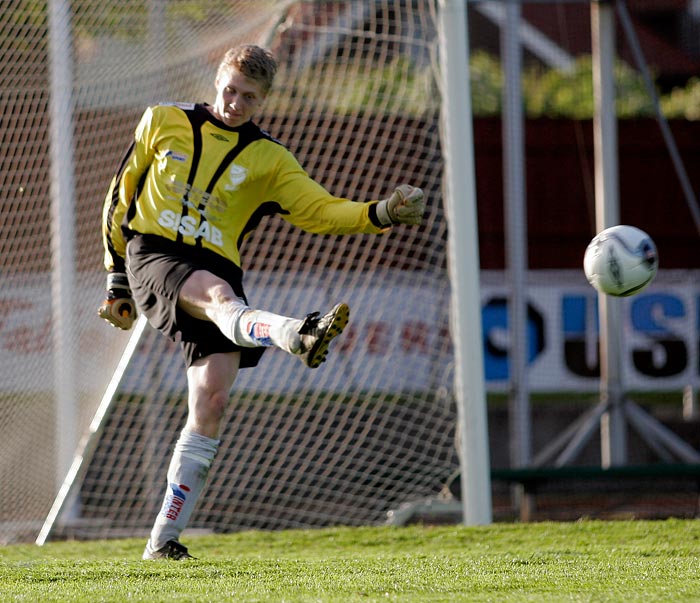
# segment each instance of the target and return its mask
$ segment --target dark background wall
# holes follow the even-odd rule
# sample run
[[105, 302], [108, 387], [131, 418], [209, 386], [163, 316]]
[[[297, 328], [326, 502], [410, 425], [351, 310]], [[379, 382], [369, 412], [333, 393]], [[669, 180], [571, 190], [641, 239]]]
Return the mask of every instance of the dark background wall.
[[[531, 269], [543, 269], [580, 267], [584, 250], [595, 232], [594, 160], [592, 122], [583, 121], [538, 119], [526, 121], [526, 166], [529, 264]], [[697, 230], [657, 122], [651, 119], [638, 120], [622, 120], [618, 123], [620, 222], [637, 226], [650, 234], [658, 245], [661, 268], [700, 268], [700, 234]], [[504, 267], [503, 202], [501, 123], [499, 118], [485, 119], [475, 119], [474, 128], [481, 263], [482, 268], [497, 269]], [[700, 122], [677, 121], [671, 123], [672, 132], [696, 194], [700, 191]]]

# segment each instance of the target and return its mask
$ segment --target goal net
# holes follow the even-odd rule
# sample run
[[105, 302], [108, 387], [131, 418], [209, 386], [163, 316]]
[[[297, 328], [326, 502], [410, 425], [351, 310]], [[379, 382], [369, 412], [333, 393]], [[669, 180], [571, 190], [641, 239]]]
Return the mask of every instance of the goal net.
[[[336, 194], [358, 200], [381, 199], [404, 181], [424, 188], [428, 202], [427, 218], [420, 228], [398, 227], [385, 236], [309, 236], [277, 218], [266, 218], [242, 247], [246, 289], [251, 305], [298, 317], [345, 300], [351, 307], [351, 323], [320, 369], [311, 372], [288, 355], [270, 349], [256, 369], [241, 371], [233, 389], [211, 478], [190, 524], [191, 529], [227, 530], [357, 524], [385, 521], [387, 512], [401, 503], [437, 493], [457, 464], [453, 439], [455, 412], [451, 396], [451, 346], [448, 330], [449, 287], [446, 276], [445, 229], [440, 191], [442, 166], [438, 127], [439, 98], [435, 60], [437, 37], [433, 3], [386, 0], [367, 2], [227, 2], [98, 2], [73, 1], [70, 32], [74, 53], [74, 82], [66, 84], [73, 94], [78, 309], [73, 349], [78, 359], [78, 434], [85, 434], [129, 337], [96, 318], [103, 286], [99, 229], [102, 198], [146, 104], [164, 101], [213, 101], [215, 70], [226, 49], [239, 43], [257, 43], [272, 49], [281, 64], [274, 88], [256, 121], [289, 147], [312, 177]], [[148, 326], [141, 336], [74, 482], [71, 501], [53, 527], [52, 536], [98, 537], [147, 532], [157, 512], [171, 451], [185, 419], [188, 398], [181, 350]], [[3, 492], [21, 492], [4, 521], [14, 525], [17, 538], [27, 538], [51, 505], [61, 473], [52, 443], [56, 441], [51, 355], [37, 353], [40, 368], [17, 367], [16, 390], [6, 402], [18, 411], [31, 404], [36, 410], [19, 424], [3, 413], [0, 425], [3, 459]], [[48, 219], [49, 188], [38, 189], [48, 169], [46, 132], [37, 127], [35, 114], [22, 113], [8, 136], [21, 152], [24, 181], [13, 181], [13, 197], [24, 217], [6, 230], [35, 229], [35, 241]], [[40, 102], [37, 90], [46, 90], [46, 16], [40, 3], [24, 2], [4, 35], [16, 28], [28, 41], [7, 51], [34, 67], [35, 86], [17, 76], [12, 91], [3, 88], [4, 107]], [[25, 236], [29, 251], [21, 263], [19, 246], [4, 250], [2, 262], [13, 256], [11, 276], [23, 283], [13, 313], [24, 312], [22, 325], [47, 312], [36, 300], [49, 304], [50, 249]], [[42, 468], [34, 484], [26, 484], [17, 468], [28, 458]], [[40, 349], [50, 324], [34, 324]], [[34, 136], [34, 154], [26, 151]]]

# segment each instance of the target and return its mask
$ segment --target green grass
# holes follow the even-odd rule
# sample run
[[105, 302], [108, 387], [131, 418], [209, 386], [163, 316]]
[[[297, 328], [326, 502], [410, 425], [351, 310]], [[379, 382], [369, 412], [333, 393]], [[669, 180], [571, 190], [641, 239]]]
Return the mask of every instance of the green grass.
[[184, 562], [140, 562], [143, 540], [49, 543], [43, 547], [16, 545], [0, 548], [0, 601], [74, 602], [184, 601], [291, 602], [457, 602], [466, 601], [501, 602], [677, 602], [700, 601], [700, 523], [692, 520], [584, 522], [572, 523], [501, 524], [479, 527], [340, 528], [308, 531], [248, 532], [231, 535], [195, 536], [183, 539], [199, 560]]

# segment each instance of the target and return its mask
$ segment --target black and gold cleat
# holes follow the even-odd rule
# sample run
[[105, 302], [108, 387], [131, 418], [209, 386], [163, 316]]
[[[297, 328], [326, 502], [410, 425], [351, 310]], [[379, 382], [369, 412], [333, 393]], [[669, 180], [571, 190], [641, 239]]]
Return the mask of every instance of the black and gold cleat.
[[307, 315], [298, 331], [302, 346], [298, 355], [305, 364], [311, 368], [316, 368], [325, 361], [328, 351], [329, 345], [333, 339], [342, 333], [349, 320], [349, 306], [344, 303], [339, 303], [323, 316], [316, 312]]
[[147, 544], [142, 557], [145, 560], [167, 559], [172, 560], [178, 560], [197, 559], [188, 553], [188, 549], [177, 540], [168, 540], [164, 546], [156, 550], [152, 550], [150, 547], [150, 540]]

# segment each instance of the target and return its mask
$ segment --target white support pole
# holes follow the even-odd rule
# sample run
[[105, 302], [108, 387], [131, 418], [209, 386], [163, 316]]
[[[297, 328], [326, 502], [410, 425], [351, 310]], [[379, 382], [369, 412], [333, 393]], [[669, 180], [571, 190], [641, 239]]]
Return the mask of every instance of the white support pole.
[[48, 16], [50, 67], [50, 141], [51, 241], [52, 263], [51, 292], [53, 357], [55, 393], [56, 487], [59, 488], [70, 467], [77, 443], [76, 336], [74, 299], [76, 262], [75, 258], [74, 201], [75, 196], [73, 154], [73, 100], [72, 45], [70, 7], [68, 0], [50, 0], [48, 4]]
[[445, 162], [445, 199], [449, 228], [448, 248], [451, 289], [451, 324], [455, 358], [455, 395], [457, 403], [463, 522], [468, 525], [489, 524], [492, 520], [490, 469], [482, 339], [478, 234], [469, 69], [469, 55], [466, 2], [462, 0], [439, 0], [440, 57], [443, 106], [441, 121], [443, 154]]
[[170, 100], [168, 80], [162, 67], [164, 58], [167, 54], [166, 11], [166, 0], [148, 0], [148, 55], [146, 59], [150, 75], [149, 102], [157, 103]]
[[[616, 119], [614, 67], [615, 63], [615, 18], [613, 4], [605, 0], [591, 2], [591, 17], [594, 97], [595, 103], [594, 130], [596, 219], [597, 232], [620, 223], [619, 206], [617, 123]], [[624, 464], [627, 459], [627, 439], [623, 400], [621, 350], [622, 315], [621, 300], [599, 293], [598, 297], [600, 332], [601, 399], [608, 402], [608, 408], [601, 419], [601, 462], [604, 467]]]
[[89, 464], [94, 454], [104, 429], [107, 417], [118, 391], [118, 388], [137, 349], [147, 325], [146, 317], [142, 315], [137, 320], [125, 349], [100, 402], [88, 430], [80, 444], [74, 451], [70, 466], [61, 484], [52, 506], [43, 524], [35, 543], [40, 546], [46, 543], [55, 526], [68, 514], [72, 499], [80, 485]]
[[501, 49], [504, 73], [503, 131], [502, 136], [503, 146], [507, 272], [510, 290], [508, 310], [510, 342], [509, 367], [510, 398], [509, 403], [510, 451], [511, 467], [522, 467], [530, 464], [532, 452], [530, 407], [527, 374], [527, 274], [528, 264], [524, 153], [524, 118], [521, 83], [522, 61], [522, 49], [518, 33], [521, 19], [521, 5], [516, 2], [509, 2], [505, 8], [505, 22], [501, 26]]

